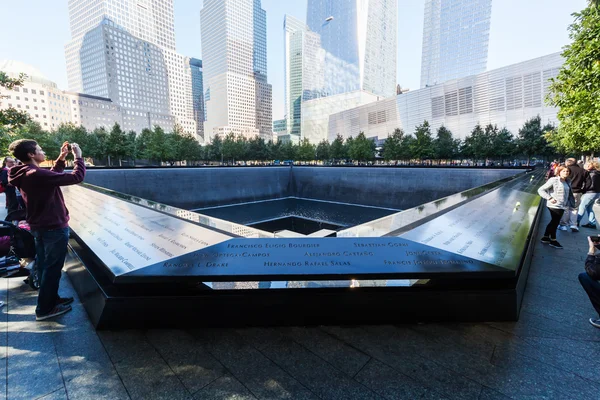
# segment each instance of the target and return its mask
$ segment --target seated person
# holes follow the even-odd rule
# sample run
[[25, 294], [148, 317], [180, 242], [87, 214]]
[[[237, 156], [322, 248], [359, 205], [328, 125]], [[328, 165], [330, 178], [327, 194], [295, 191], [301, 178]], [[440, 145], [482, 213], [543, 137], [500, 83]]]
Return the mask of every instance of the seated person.
[[597, 250], [600, 245], [599, 241], [594, 243], [590, 237], [588, 237], [589, 249], [587, 258], [585, 264], [585, 268], [586, 272], [581, 273], [579, 276], [579, 281], [586, 292], [593, 306], [598, 314], [599, 318], [590, 318], [589, 321], [593, 326], [600, 329], [600, 282], [598, 282], [600, 279], [600, 254]]

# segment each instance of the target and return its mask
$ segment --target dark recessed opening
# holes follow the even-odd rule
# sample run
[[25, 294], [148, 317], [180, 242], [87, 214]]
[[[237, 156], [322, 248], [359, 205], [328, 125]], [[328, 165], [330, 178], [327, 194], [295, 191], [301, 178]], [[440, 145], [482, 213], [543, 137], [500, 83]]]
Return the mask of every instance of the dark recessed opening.
[[316, 232], [323, 229], [336, 230], [341, 229], [343, 226], [329, 223], [292, 216], [247, 225], [254, 228], [273, 233], [285, 230], [291, 231], [306, 235]]

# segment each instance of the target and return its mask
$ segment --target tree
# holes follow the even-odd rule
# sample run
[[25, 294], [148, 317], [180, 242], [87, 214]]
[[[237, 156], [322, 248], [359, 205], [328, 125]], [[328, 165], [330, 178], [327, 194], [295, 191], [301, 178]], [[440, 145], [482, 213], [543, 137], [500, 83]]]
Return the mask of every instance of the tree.
[[436, 136], [433, 142], [434, 153], [434, 157], [439, 160], [450, 160], [454, 158], [458, 153], [460, 141], [458, 139], [454, 139], [451, 131], [442, 125], [437, 131]]
[[492, 144], [493, 154], [494, 158], [500, 159], [500, 164], [502, 165], [505, 159], [511, 158], [515, 154], [516, 150], [516, 145], [513, 139], [512, 133], [507, 129], [503, 128], [494, 136]]
[[103, 126], [94, 130], [89, 137], [88, 148], [87, 153], [93, 158], [101, 160], [105, 159], [107, 155], [107, 148], [108, 134]]
[[573, 13], [575, 20], [569, 28], [569, 35], [572, 43], [564, 48], [562, 55], [565, 61], [556, 78], [552, 80], [547, 100], [550, 105], [560, 108], [557, 117], [560, 122], [558, 131], [550, 141], [559, 149], [570, 151], [585, 152], [593, 154], [600, 149], [600, 93], [600, 61], [598, 57], [600, 53], [600, 9], [598, 0], [590, 1], [590, 6], [579, 13]]
[[259, 137], [256, 137], [249, 140], [248, 143], [249, 159], [256, 160], [264, 161], [269, 159], [269, 154], [267, 144], [263, 138]]
[[219, 135], [215, 135], [211, 140], [210, 144], [208, 145], [207, 154], [207, 159], [211, 161], [223, 161], [223, 141]]
[[411, 144], [411, 153], [413, 157], [422, 161], [423, 160], [431, 158], [434, 156], [434, 152], [433, 139], [432, 135], [428, 121], [424, 121], [421, 125], [417, 126], [415, 132], [415, 140]]
[[326, 161], [330, 159], [330, 143], [325, 139], [318, 144], [318, 145], [316, 149], [316, 156], [315, 158], [320, 161]]
[[280, 146], [279, 151], [280, 159], [283, 160], [293, 160], [297, 159], [297, 154], [298, 146], [295, 146], [293, 142], [289, 141], [287, 141]]
[[544, 155], [547, 150], [548, 143], [545, 136], [548, 131], [552, 130], [552, 127], [548, 125], [542, 128], [540, 115], [539, 115], [525, 122], [525, 123], [518, 133], [517, 144], [517, 148], [520, 153], [527, 157], [527, 163], [529, 166], [531, 157], [538, 155]]
[[311, 161], [315, 160], [316, 150], [315, 145], [311, 144], [308, 138], [304, 138], [300, 143], [297, 150], [297, 159], [301, 161]]
[[376, 147], [375, 142], [371, 139], [367, 139], [364, 132], [360, 132], [356, 138], [350, 142], [349, 146], [348, 153], [351, 159], [361, 162], [367, 161], [374, 159]]
[[[5, 149], [9, 143], [6, 143], [12, 139], [10, 135], [12, 133], [17, 129], [25, 125], [32, 120], [27, 112], [20, 111], [12, 107], [9, 107], [3, 110], [0, 110], [0, 145]], [[8, 90], [12, 90], [16, 87], [22, 86], [26, 75], [21, 73], [18, 78], [11, 78], [4, 72], [0, 70], [0, 87]], [[0, 96], [0, 100], [4, 98], [8, 96]]]
[[383, 145], [382, 154], [384, 160], [388, 161], [393, 160], [397, 160], [401, 159], [402, 151], [402, 142], [404, 135], [403, 129], [396, 128], [392, 134], [388, 136]]
[[461, 152], [465, 157], [470, 158], [476, 163], [480, 160], [485, 160], [488, 156], [490, 147], [489, 138], [490, 130], [485, 131], [480, 124], [477, 124], [469, 136], [465, 138]]
[[332, 143], [330, 147], [330, 156], [334, 161], [344, 159], [348, 158], [347, 157], [347, 155], [346, 150], [344, 145], [344, 141], [343, 137], [339, 134], [338, 134]]
[[127, 139], [126, 135], [123, 131], [118, 123], [115, 123], [112, 128], [108, 136], [107, 140], [107, 144], [108, 166], [111, 166], [111, 157], [118, 159], [119, 165], [120, 167], [122, 164], [122, 158], [127, 155]]

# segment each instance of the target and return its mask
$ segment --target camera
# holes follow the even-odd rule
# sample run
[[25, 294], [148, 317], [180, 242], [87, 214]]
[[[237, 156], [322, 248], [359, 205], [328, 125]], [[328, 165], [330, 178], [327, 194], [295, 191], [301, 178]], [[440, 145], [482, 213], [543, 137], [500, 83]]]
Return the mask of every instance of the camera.
[[590, 240], [591, 240], [595, 247], [600, 249], [600, 236], [589, 236]]
[[67, 147], [69, 152], [73, 151], [72, 150], [72, 148], [71, 144], [68, 144]]

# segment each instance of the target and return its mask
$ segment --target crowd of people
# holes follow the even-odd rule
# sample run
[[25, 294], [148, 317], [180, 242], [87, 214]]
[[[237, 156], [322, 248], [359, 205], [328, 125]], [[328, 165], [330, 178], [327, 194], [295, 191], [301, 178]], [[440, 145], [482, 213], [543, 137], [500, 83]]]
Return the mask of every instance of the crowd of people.
[[[557, 239], [557, 230], [579, 233], [581, 227], [593, 234], [597, 227], [597, 222], [594, 211], [594, 203], [600, 200], [600, 165], [598, 161], [579, 162], [572, 158], [568, 158], [564, 164], [553, 162], [550, 166], [547, 175], [547, 180], [538, 190], [539, 195], [545, 199], [551, 218], [540, 241], [556, 249], [564, 249]], [[589, 322], [596, 328], [600, 328], [600, 264], [600, 255], [597, 254], [600, 243], [597, 234], [586, 237], [589, 245], [585, 267], [585, 271], [579, 275], [579, 280], [599, 315], [599, 318], [590, 318]], [[588, 222], [584, 224], [580, 224], [586, 215]]]

